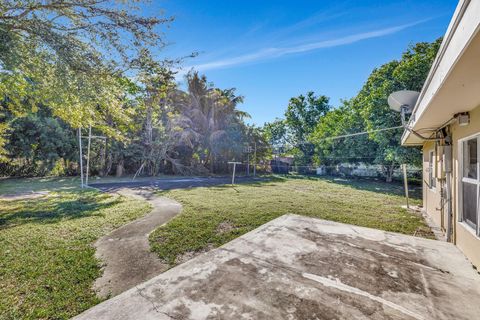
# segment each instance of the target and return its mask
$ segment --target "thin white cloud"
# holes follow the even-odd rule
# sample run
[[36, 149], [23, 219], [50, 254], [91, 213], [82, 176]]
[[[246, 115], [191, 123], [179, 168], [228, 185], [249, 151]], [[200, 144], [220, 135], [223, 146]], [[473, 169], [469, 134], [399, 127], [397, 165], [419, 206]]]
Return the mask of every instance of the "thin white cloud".
[[344, 10], [340, 10], [337, 8], [326, 11], [322, 11], [315, 14], [305, 19], [299, 21], [289, 26], [282, 28], [271, 34], [271, 37], [275, 38], [279, 37], [293, 34], [299, 31], [304, 29], [313, 27], [326, 22], [338, 19], [338, 18], [346, 15], [348, 11]]
[[[425, 19], [415, 22], [367, 32], [350, 35], [334, 39], [320, 41], [287, 47], [277, 47], [265, 48], [252, 53], [205, 63], [187, 67], [184, 70], [194, 69], [199, 71], [203, 71], [230, 67], [262, 60], [266, 60], [276, 58], [290, 54], [303, 53], [324, 48], [328, 48], [346, 45], [365, 40], [393, 34], [431, 19]], [[185, 74], [185, 72], [180, 71], [180, 74]]]

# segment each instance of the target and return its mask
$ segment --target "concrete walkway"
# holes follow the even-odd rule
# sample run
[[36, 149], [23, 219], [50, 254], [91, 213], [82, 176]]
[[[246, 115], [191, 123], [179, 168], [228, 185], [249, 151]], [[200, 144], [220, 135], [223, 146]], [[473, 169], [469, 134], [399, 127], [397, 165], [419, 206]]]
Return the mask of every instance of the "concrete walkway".
[[127, 196], [147, 200], [151, 205], [153, 209], [149, 214], [144, 217], [134, 221], [115, 230], [106, 236], [102, 237], [95, 243], [96, 251], [96, 255], [104, 264], [104, 271], [102, 277], [98, 278], [94, 284], [94, 288], [99, 296], [103, 297], [114, 296], [143, 282], [150, 279], [155, 276], [168, 269], [168, 266], [161, 261], [156, 254], [151, 252], [148, 238], [149, 234], [159, 226], [167, 222], [173, 217], [181, 212], [181, 205], [170, 199], [156, 196], [150, 188], [135, 188], [131, 189], [126, 188], [115, 191], [118, 193]]
[[480, 313], [480, 277], [459, 250], [449, 243], [414, 237], [294, 215], [284, 215], [218, 248], [201, 255], [121, 294], [94, 307], [75, 318], [79, 320], [110, 319], [353, 319], [477, 319]]

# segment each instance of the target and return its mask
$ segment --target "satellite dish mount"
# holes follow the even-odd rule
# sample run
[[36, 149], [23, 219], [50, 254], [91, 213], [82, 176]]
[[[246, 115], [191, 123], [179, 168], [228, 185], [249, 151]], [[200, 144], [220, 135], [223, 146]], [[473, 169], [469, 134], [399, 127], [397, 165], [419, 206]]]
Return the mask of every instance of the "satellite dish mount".
[[406, 114], [412, 114], [414, 107], [416, 104], [420, 94], [419, 92], [408, 90], [402, 90], [400, 91], [396, 91], [389, 95], [388, 99], [388, 103], [390, 107], [393, 111], [400, 112], [401, 116], [402, 125], [404, 129], [410, 132], [422, 140], [439, 141], [440, 139], [436, 137], [425, 137], [421, 135], [408, 126], [408, 124], [406, 121]]
[[402, 125], [406, 128], [406, 115], [412, 114], [415, 105], [417, 101], [419, 96], [419, 92], [408, 90], [397, 91], [392, 93], [388, 98], [388, 103], [391, 109], [401, 114]]

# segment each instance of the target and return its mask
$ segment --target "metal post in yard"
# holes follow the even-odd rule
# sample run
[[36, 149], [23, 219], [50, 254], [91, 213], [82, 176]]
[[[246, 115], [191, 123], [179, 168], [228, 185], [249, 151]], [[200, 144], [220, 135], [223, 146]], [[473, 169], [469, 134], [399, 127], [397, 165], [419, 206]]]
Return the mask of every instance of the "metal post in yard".
[[252, 151], [252, 147], [249, 145], [248, 145], [244, 147], [244, 153], [247, 153], [247, 158], [246, 175], [249, 176], [250, 174], [250, 154]]
[[406, 200], [407, 205], [407, 209], [409, 209], [409, 192], [408, 187], [407, 170], [407, 166], [406, 164], [402, 164], [403, 170], [404, 184]]
[[235, 179], [236, 164], [235, 162], [233, 168], [232, 181], [232, 185], [234, 185]]
[[82, 149], [82, 144], [81, 139], [83, 138], [87, 138], [88, 140], [87, 160], [86, 169], [85, 184], [83, 181], [84, 172], [83, 171], [83, 161], [80, 162], [81, 170], [82, 187], [87, 186], [88, 188], [89, 169], [90, 155], [91, 143], [91, 139], [102, 139], [106, 141], [106, 137], [102, 136], [92, 136], [91, 131], [91, 124], [89, 127], [89, 132], [88, 136], [81, 136], [81, 131], [79, 127], [79, 135], [80, 155], [81, 159], [83, 158]]
[[256, 173], [257, 157], [257, 145], [255, 141], [254, 144], [254, 163], [253, 172], [253, 176], [256, 177]]
[[241, 162], [235, 162], [231, 161], [233, 162], [228, 162], [229, 164], [233, 164], [233, 169], [232, 180], [231, 184], [234, 185], [235, 181], [235, 180], [236, 164], [241, 164]]
[[83, 170], [83, 161], [82, 146], [82, 142], [81, 129], [79, 126], [78, 130], [79, 142], [79, 156], [80, 166], [81, 184], [81, 188], [84, 188]]
[[90, 151], [91, 147], [91, 124], [89, 127], [88, 141], [87, 154], [86, 172], [85, 183], [86, 186], [88, 186], [89, 170]]

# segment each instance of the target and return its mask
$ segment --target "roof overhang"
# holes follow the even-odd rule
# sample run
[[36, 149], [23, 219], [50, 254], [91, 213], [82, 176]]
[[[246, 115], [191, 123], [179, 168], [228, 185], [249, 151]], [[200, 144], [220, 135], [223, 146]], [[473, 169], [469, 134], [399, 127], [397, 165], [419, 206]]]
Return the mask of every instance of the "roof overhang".
[[[480, 1], [461, 0], [456, 9], [440, 48], [414, 109], [408, 125], [412, 129], [425, 135], [440, 127], [452, 118], [457, 113], [469, 111], [480, 105]], [[423, 145], [423, 140], [409, 131], [405, 131], [402, 137], [402, 145]]]

